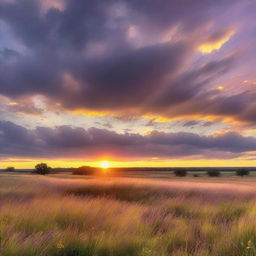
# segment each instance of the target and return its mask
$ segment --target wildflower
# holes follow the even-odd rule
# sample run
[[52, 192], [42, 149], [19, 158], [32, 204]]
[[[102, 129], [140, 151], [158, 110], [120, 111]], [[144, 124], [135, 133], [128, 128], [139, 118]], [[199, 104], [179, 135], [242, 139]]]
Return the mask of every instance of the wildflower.
[[142, 253], [143, 255], [148, 256], [146, 255], [151, 255], [151, 251], [152, 253], [151, 249], [147, 248], [143, 248]]
[[246, 249], [251, 249], [253, 246], [252, 241], [250, 239], [247, 243], [247, 245]]
[[64, 245], [62, 241], [61, 240], [57, 243], [56, 247], [59, 249], [65, 248], [64, 247]]

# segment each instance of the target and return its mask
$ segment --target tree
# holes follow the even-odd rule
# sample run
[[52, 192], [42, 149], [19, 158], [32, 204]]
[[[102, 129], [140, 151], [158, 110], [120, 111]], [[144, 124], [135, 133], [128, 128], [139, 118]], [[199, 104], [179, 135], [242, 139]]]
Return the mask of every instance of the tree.
[[95, 174], [96, 170], [97, 169], [89, 166], [81, 166], [81, 167], [74, 169], [72, 173], [74, 175], [91, 175]]
[[213, 177], [219, 177], [221, 174], [219, 170], [208, 170], [207, 173], [208, 176]]
[[39, 163], [41, 164], [37, 164], [35, 167], [35, 173], [43, 175], [49, 174], [51, 169], [51, 167], [50, 167], [45, 163]]
[[13, 167], [7, 167], [6, 170], [7, 172], [11, 172], [15, 171], [15, 168]]
[[187, 174], [187, 170], [183, 169], [178, 169], [174, 170], [174, 172], [175, 176], [182, 177], [186, 176]]
[[236, 175], [239, 176], [245, 176], [250, 174], [248, 173], [250, 173], [248, 169], [243, 168], [241, 169], [236, 170]]

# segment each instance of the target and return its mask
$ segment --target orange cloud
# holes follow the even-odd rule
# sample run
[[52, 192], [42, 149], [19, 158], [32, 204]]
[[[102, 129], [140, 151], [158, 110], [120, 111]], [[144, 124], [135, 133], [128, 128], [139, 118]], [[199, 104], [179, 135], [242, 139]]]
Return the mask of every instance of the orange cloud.
[[221, 49], [222, 46], [231, 39], [231, 37], [236, 33], [234, 32], [236, 31], [232, 30], [227, 31], [227, 32], [220, 36], [218, 36], [214, 38], [208, 38], [203, 44], [199, 45], [198, 50], [200, 52], [204, 54], [209, 54], [213, 52], [214, 51]]
[[222, 85], [216, 87], [216, 88], [221, 91], [225, 89], [224, 86], [220, 86]]
[[42, 5], [41, 6], [43, 11], [46, 12], [51, 8], [54, 8], [59, 10], [62, 11], [65, 9], [65, 5], [63, 0], [42, 0], [38, 2]]
[[248, 80], [244, 80], [243, 83], [246, 84], [252, 85], [256, 85], [256, 81]]

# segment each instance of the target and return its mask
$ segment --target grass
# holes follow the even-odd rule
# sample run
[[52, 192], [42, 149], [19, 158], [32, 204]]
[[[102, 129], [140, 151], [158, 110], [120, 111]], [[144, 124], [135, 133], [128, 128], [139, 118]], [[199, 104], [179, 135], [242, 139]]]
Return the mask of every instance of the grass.
[[256, 255], [256, 179], [236, 179], [232, 185], [227, 178], [213, 179], [187, 179], [176, 179], [165, 181], [157, 179], [102, 177], [88, 179], [77, 177], [64, 178], [58, 175], [45, 177], [34, 175], [15, 175], [1, 174], [0, 179], [0, 256], [7, 256], [110, 256], [170, 256], [243, 256]]

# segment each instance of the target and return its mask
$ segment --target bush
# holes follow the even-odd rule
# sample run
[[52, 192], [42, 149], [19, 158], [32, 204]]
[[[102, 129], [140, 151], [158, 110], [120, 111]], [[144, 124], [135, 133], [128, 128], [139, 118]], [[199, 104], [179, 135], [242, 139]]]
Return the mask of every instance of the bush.
[[219, 170], [208, 170], [207, 173], [208, 176], [211, 177], [219, 177], [221, 174]]
[[193, 177], [199, 177], [199, 175], [197, 174], [193, 174]]
[[174, 170], [174, 172], [175, 176], [179, 177], [183, 177], [187, 175], [187, 170], [183, 169], [178, 169]]
[[39, 163], [41, 164], [37, 164], [35, 167], [34, 173], [44, 175], [49, 174], [51, 170], [51, 166], [50, 168], [46, 163]]
[[237, 170], [236, 171], [236, 175], [238, 176], [242, 176], [249, 175], [249, 173], [250, 173], [248, 169], [239, 169]]
[[96, 168], [95, 168], [88, 166], [81, 166], [81, 167], [74, 169], [72, 173], [74, 175], [92, 175], [96, 173]]
[[15, 170], [15, 168], [13, 167], [7, 167], [5, 170], [5, 171], [10, 172], [16, 171]]

